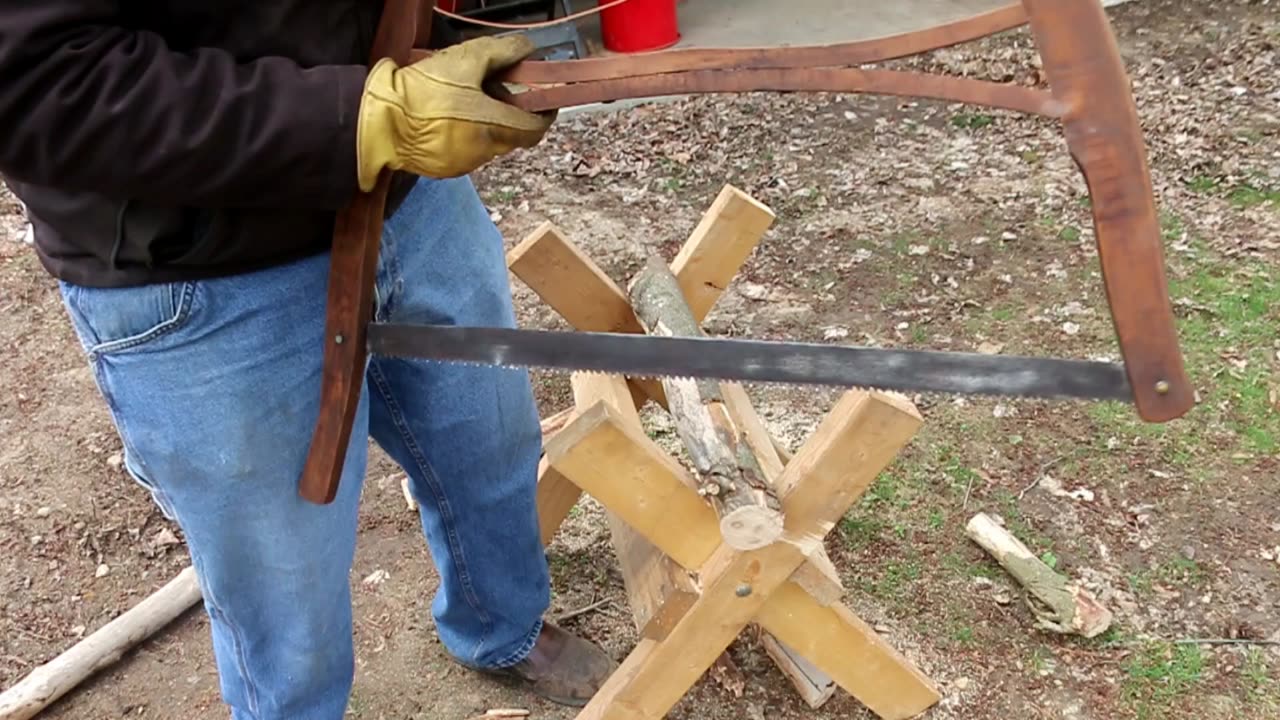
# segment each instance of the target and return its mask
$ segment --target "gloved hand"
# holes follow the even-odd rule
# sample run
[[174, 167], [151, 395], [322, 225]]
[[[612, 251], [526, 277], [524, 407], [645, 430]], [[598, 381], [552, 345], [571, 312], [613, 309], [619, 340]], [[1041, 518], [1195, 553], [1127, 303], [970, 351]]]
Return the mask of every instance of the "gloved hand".
[[402, 69], [389, 59], [380, 60], [370, 71], [361, 100], [357, 133], [358, 179], [362, 191], [371, 191], [383, 167], [430, 177], [441, 178], [461, 176], [514, 149], [531, 147], [539, 143], [556, 117], [556, 113], [531, 113], [486, 95], [481, 85], [493, 74], [523, 60], [537, 47], [524, 35], [484, 36], [450, 46]]

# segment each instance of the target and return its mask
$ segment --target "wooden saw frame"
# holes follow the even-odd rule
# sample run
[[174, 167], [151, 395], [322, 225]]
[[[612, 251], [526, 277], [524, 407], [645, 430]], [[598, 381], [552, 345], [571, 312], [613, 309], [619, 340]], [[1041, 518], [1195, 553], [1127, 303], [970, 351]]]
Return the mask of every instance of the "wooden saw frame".
[[[499, 78], [518, 89], [502, 99], [527, 110], [542, 111], [596, 102], [675, 94], [760, 92], [845, 92], [921, 97], [1014, 110], [1060, 121], [1071, 154], [1087, 183], [1108, 304], [1138, 414], [1146, 422], [1166, 422], [1182, 416], [1194, 405], [1194, 392], [1183, 363], [1168, 292], [1162, 244], [1145, 146], [1127, 74], [1101, 0], [1021, 0], [988, 12], [927, 29], [851, 43], [801, 47], [667, 50], [628, 56], [555, 61], [524, 61]], [[390, 174], [385, 171], [373, 191], [358, 195], [337, 217], [331, 257], [320, 412], [298, 491], [309, 501], [328, 504], [336, 494], [359, 401], [366, 361], [365, 330], [372, 317], [373, 289]], [[1048, 89], [923, 73], [859, 67], [972, 41], [1029, 24], [1048, 80]], [[403, 65], [427, 54], [433, 3], [423, 0], [386, 0], [370, 59], [389, 57]]]

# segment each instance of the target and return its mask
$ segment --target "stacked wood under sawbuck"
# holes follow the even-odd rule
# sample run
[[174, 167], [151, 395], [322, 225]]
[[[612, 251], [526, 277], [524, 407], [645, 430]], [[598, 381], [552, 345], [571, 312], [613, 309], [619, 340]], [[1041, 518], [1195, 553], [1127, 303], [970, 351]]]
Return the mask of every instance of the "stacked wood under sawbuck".
[[[565, 517], [585, 491], [603, 506], [639, 640], [620, 668], [578, 716], [579, 720], [658, 720], [671, 709], [747, 627], [758, 626], [768, 654], [810, 707], [820, 707], [841, 687], [881, 718], [911, 718], [940, 700], [936, 686], [843, 604], [844, 587], [823, 546], [825, 536], [914, 435], [923, 420], [913, 405], [899, 394], [844, 392], [808, 440], [795, 453], [771, 435], [740, 384], [688, 379], [644, 380], [597, 374], [574, 374], [572, 406], [548, 419], [537, 494], [543, 543], [550, 543]], [[507, 254], [511, 271], [577, 330], [692, 336], [775, 219], [769, 208], [735, 188], [726, 186], [670, 264], [653, 257], [623, 288], [547, 222]], [[669, 414], [688, 460], [687, 466], [647, 437], [639, 409], [652, 401]]]

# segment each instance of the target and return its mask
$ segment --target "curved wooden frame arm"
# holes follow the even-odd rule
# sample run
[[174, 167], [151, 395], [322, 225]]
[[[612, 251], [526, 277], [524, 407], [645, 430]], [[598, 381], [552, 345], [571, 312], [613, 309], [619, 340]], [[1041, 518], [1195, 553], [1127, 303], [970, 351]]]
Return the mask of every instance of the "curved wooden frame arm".
[[[503, 82], [527, 86], [523, 91], [494, 90], [502, 99], [528, 110], [543, 111], [589, 103], [659, 95], [722, 92], [853, 92], [926, 97], [1041, 115], [1061, 120], [1070, 151], [1088, 186], [1108, 303], [1138, 413], [1147, 422], [1164, 422], [1184, 415], [1194, 404], [1194, 393], [1184, 368], [1166, 283], [1163, 251], [1143, 138], [1125, 68], [1101, 0], [1023, 0], [983, 14], [928, 29], [857, 42], [805, 47], [671, 50], [629, 56], [565, 61], [525, 61], [501, 76]], [[335, 497], [360, 396], [365, 364], [365, 327], [371, 318], [372, 296], [388, 178], [383, 176], [374, 192], [357, 198], [337, 219], [331, 268], [320, 413], [299, 492], [312, 502], [327, 503]], [[1040, 52], [1051, 90], [921, 73], [849, 67], [924, 53], [1029, 24]], [[402, 64], [429, 52], [415, 49], [414, 31], [425, 40], [418, 0], [387, 0], [373, 58], [391, 56]]]

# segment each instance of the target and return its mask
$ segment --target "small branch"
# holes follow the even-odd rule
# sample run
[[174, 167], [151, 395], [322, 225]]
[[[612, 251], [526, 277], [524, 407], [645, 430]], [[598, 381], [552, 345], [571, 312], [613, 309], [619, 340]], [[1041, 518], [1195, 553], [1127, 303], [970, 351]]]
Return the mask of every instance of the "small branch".
[[1262, 640], [1219, 638], [1192, 638], [1190, 639], [1181, 639], [1173, 641], [1173, 644], [1186, 645], [1234, 645], [1257, 646], [1280, 646], [1280, 640]]
[[606, 598], [581, 608], [563, 613], [556, 618], [556, 623], [562, 623], [566, 621], [589, 613], [611, 604], [614, 601], [610, 598]]
[[1022, 489], [1017, 498], [1021, 501], [1027, 493], [1038, 485], [1048, 471], [1067, 458], [1069, 454], [1063, 454], [1041, 465], [1031, 483]]
[[201, 594], [193, 568], [187, 567], [171, 581], [141, 602], [45, 664], [37, 667], [18, 683], [0, 695], [0, 720], [26, 720], [34, 716], [94, 673], [115, 662], [128, 651], [161, 629], [200, 600]]
[[491, 709], [481, 715], [475, 716], [468, 720], [511, 720], [524, 718], [528, 718], [531, 714], [529, 710], [512, 708], [505, 708], [503, 709]]

